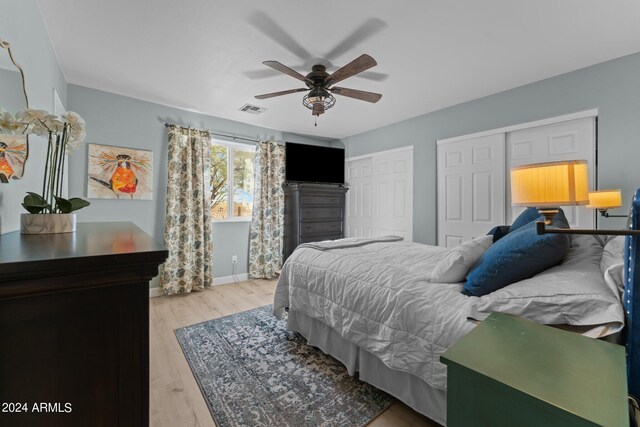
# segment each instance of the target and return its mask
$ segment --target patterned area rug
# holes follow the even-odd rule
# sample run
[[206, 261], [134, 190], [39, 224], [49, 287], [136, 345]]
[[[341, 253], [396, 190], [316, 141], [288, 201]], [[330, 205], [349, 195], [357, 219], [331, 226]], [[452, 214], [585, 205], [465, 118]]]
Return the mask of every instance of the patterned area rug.
[[308, 344], [302, 335], [285, 330], [286, 322], [274, 318], [271, 305], [177, 329], [176, 335], [218, 427], [239, 426], [363, 426], [396, 401], [391, 396], [349, 375], [341, 363]]

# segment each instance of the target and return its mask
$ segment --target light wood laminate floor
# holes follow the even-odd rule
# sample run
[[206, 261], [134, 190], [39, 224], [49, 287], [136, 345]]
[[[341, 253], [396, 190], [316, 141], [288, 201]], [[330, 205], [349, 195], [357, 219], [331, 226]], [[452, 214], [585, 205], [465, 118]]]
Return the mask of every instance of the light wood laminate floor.
[[[276, 281], [253, 280], [238, 283], [212, 287], [204, 291], [179, 296], [154, 298], [150, 300], [150, 425], [159, 427], [216, 426], [175, 336], [174, 329], [262, 306], [272, 303]], [[370, 423], [370, 427], [415, 427], [426, 426], [433, 427], [438, 425], [401, 403], [396, 403]]]

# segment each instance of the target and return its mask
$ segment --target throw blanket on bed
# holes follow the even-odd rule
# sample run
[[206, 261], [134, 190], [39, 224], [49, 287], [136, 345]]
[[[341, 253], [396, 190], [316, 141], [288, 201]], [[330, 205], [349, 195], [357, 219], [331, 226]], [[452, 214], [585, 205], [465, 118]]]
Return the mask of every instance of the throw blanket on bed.
[[298, 246], [296, 249], [305, 248], [311, 248], [319, 250], [339, 249], [362, 246], [372, 243], [379, 242], [391, 242], [404, 240], [402, 237], [393, 235], [387, 235], [376, 238], [348, 238], [336, 240], [332, 240], [317, 242], [304, 243]]
[[[345, 339], [373, 354], [391, 368], [416, 375], [435, 388], [446, 389], [446, 367], [438, 361], [442, 353], [476, 326], [466, 318], [472, 314], [481, 318], [493, 311], [522, 315], [540, 323], [557, 324], [590, 325], [612, 322], [621, 328], [623, 316], [615, 285], [607, 286], [600, 270], [601, 246], [595, 246], [588, 240], [589, 248], [574, 248], [563, 264], [548, 270], [544, 274], [510, 286], [484, 297], [469, 297], [460, 293], [462, 284], [431, 283], [430, 276], [435, 266], [451, 249], [402, 241], [386, 235], [383, 239], [351, 239], [300, 245], [283, 265], [274, 300], [274, 314], [282, 318], [285, 308], [305, 314], [331, 327]], [[552, 304], [559, 298], [567, 298], [561, 310]], [[568, 297], [562, 289], [569, 289], [575, 293]], [[577, 280], [568, 282], [574, 276]]]

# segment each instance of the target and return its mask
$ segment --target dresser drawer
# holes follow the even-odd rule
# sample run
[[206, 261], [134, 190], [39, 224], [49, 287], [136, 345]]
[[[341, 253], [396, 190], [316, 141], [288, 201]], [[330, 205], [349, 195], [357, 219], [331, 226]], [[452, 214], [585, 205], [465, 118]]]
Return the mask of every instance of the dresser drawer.
[[344, 195], [324, 194], [304, 194], [300, 196], [301, 203], [303, 210], [305, 206], [314, 205], [335, 205], [342, 206], [344, 203]]
[[338, 220], [342, 219], [342, 207], [303, 207], [301, 211], [301, 221], [310, 220], [326, 219], [330, 220], [333, 219]]
[[300, 239], [300, 243], [305, 243], [322, 241], [327, 240], [335, 240], [343, 238], [342, 234], [328, 234], [330, 235], [313, 236], [301, 237]]
[[330, 235], [342, 234], [342, 221], [328, 221], [324, 222], [306, 222], [300, 224], [300, 236], [309, 236], [325, 234]]

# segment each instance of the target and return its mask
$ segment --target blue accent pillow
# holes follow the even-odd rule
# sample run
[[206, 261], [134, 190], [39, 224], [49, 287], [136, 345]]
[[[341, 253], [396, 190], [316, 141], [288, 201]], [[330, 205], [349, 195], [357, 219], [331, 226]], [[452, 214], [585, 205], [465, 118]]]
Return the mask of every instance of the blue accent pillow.
[[[638, 294], [640, 290], [640, 253], [638, 253], [640, 244], [640, 236], [626, 236], [624, 252], [624, 284], [623, 305], [626, 315], [626, 324], [625, 331], [627, 351], [627, 369], [629, 394], [640, 397], [640, 298]], [[629, 228], [636, 230], [640, 228], [640, 189], [638, 189], [634, 196], [629, 217], [631, 223]]]
[[525, 210], [515, 219], [511, 225], [510, 233], [525, 225], [533, 221], [537, 220], [541, 216], [538, 212], [537, 208], [534, 207], [530, 207]]
[[[557, 264], [562, 261], [569, 249], [570, 241], [568, 235], [552, 234], [537, 235], [535, 221], [531, 221], [527, 224], [520, 226], [517, 230], [511, 231], [504, 237], [490, 246], [477, 263], [468, 273], [466, 282], [463, 287], [463, 294], [474, 296], [481, 296], [491, 293], [508, 285], [531, 277]], [[558, 214], [554, 220], [553, 228], [570, 228], [564, 214]]]
[[497, 226], [491, 229], [487, 234], [488, 235], [492, 235], [493, 237], [493, 243], [497, 242], [498, 240], [507, 235], [510, 231], [510, 226], [506, 225], [502, 225], [504, 226]]

